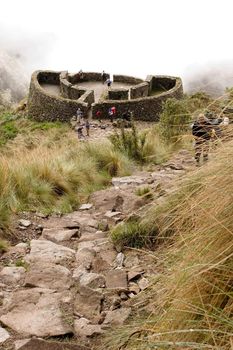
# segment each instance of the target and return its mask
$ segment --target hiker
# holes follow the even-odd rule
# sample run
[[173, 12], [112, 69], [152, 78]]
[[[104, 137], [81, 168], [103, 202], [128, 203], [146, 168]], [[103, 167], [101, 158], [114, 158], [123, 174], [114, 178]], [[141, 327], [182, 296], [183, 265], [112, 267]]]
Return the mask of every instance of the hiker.
[[114, 107], [110, 107], [108, 111], [108, 114], [111, 122], [113, 122], [113, 117], [116, 113], [116, 107], [112, 106]]
[[90, 134], [89, 135], [90, 128], [90, 124], [88, 119], [87, 118], [85, 122], [86, 132], [86, 136], [88, 136], [89, 138]]
[[101, 75], [102, 79], [102, 83], [104, 84], [106, 80], [106, 74], [104, 70], [103, 71]]
[[78, 72], [78, 76], [80, 80], [82, 80], [84, 76], [82, 69]]
[[108, 116], [109, 116], [111, 122], [113, 122], [113, 113], [112, 108], [109, 108], [108, 112]]
[[111, 86], [112, 82], [110, 78], [109, 77], [106, 81], [106, 83], [109, 89]]
[[71, 117], [70, 122], [72, 129], [76, 129], [75, 128], [77, 124], [77, 118], [75, 115]]
[[96, 117], [101, 124], [101, 117], [102, 113], [99, 109], [95, 114]]
[[77, 119], [77, 123], [79, 123], [80, 124], [83, 117], [83, 113], [81, 109], [82, 108], [78, 108], [76, 112]]
[[125, 111], [122, 115], [122, 119], [125, 121], [129, 121], [127, 122], [131, 121], [131, 114], [128, 110], [126, 113]]
[[213, 130], [214, 130], [213, 126], [209, 120], [210, 119], [206, 118], [204, 114], [199, 114], [199, 115], [197, 119], [193, 124], [192, 129], [192, 133], [195, 138], [195, 157], [197, 165], [198, 167], [200, 164], [200, 159], [202, 153], [203, 155], [203, 160], [204, 162], [208, 160], [209, 144], [209, 142], [214, 132]]
[[81, 140], [85, 140], [85, 136], [83, 134], [83, 126], [79, 126], [77, 129], [78, 139]]

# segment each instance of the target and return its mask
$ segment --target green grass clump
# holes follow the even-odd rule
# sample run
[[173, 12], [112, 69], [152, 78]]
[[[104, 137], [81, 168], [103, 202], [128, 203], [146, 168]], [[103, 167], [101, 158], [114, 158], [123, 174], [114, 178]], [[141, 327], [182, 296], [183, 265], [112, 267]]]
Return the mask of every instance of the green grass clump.
[[23, 259], [17, 259], [15, 262], [15, 266], [18, 267], [22, 267], [26, 269], [27, 271], [29, 268], [29, 264]]
[[111, 238], [114, 244], [118, 246], [125, 247], [130, 247], [137, 248], [148, 247], [146, 248], [152, 247], [156, 239], [157, 233], [157, 229], [150, 230], [147, 226], [137, 221], [128, 221], [130, 222], [121, 223], [111, 230]]
[[146, 186], [142, 187], [138, 187], [135, 192], [136, 195], [141, 197], [145, 197], [146, 198], [151, 199], [153, 198], [153, 194], [150, 187], [149, 186]]
[[2, 145], [6, 144], [7, 141], [13, 139], [17, 136], [18, 132], [18, 130], [16, 126], [14, 121], [8, 121], [1, 125], [0, 126], [0, 145]]

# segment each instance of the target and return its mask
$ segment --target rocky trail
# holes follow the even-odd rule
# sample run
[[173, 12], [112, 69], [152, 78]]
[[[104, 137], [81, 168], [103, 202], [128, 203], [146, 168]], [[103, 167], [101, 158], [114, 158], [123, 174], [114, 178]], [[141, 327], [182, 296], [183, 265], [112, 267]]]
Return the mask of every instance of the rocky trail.
[[132, 300], [149, 286], [151, 277], [156, 273], [153, 268], [154, 260], [153, 254], [135, 249], [125, 249], [121, 251], [120, 247], [114, 247], [108, 236], [109, 229], [125, 219], [130, 215], [143, 209], [152, 201], [145, 196], [139, 197], [135, 190], [141, 187], [150, 187], [153, 194], [153, 203], [158, 203], [177, 186], [177, 180], [195, 167], [191, 154], [183, 149], [167, 163], [159, 167], [153, 172], [140, 172], [132, 176], [112, 179], [112, 187], [92, 193], [87, 204], [82, 205], [79, 210], [61, 217], [54, 215], [47, 218], [40, 214], [28, 217], [27, 213], [16, 223], [23, 238], [21, 242], [12, 247], [1, 257], [0, 282], [0, 349], [15, 350], [77, 350], [92, 349], [96, 343], [109, 328], [123, 324], [133, 312]]

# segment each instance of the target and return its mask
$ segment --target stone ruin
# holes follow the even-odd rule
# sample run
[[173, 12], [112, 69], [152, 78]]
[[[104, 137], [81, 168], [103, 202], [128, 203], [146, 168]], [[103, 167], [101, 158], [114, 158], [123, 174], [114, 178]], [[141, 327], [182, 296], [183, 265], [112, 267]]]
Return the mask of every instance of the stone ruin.
[[[125, 112], [129, 110], [132, 112], [135, 120], [154, 121], [158, 121], [162, 108], [163, 102], [170, 98], [175, 98], [180, 99], [183, 95], [183, 88], [181, 79], [179, 77], [148, 75], [145, 80], [129, 76], [121, 75], [113, 75], [113, 83], [110, 89], [102, 82], [102, 73], [87, 72], [70, 74], [66, 71], [59, 72], [51, 71], [37, 71], [32, 74], [28, 100], [28, 113], [38, 121], [46, 120], [53, 121], [57, 120], [64, 121], [69, 121], [72, 116], [76, 114], [77, 109], [81, 108], [85, 116], [91, 114], [94, 119], [98, 109], [101, 113], [101, 118], [108, 118], [108, 108], [115, 106], [119, 117]], [[106, 78], [111, 77], [107, 73]]]

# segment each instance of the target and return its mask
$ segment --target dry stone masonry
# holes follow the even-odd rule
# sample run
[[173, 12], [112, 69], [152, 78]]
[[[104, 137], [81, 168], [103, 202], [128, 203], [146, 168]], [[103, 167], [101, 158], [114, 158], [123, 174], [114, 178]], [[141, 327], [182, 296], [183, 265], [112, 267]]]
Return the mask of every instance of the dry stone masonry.
[[[66, 71], [59, 72], [47, 71], [37, 71], [32, 74], [28, 100], [28, 114], [39, 120], [48, 120], [53, 121], [57, 120], [64, 121], [69, 121], [72, 116], [75, 115], [77, 109], [80, 107], [86, 116], [90, 110], [94, 119], [97, 111], [101, 111], [101, 118], [107, 118], [109, 108], [115, 105], [117, 113], [116, 117], [130, 110], [136, 120], [157, 121], [161, 112], [163, 103], [167, 99], [173, 97], [178, 99], [183, 96], [183, 89], [181, 79], [177, 77], [163, 76], [149, 76], [144, 80], [133, 77], [121, 75], [113, 75], [113, 83], [111, 88], [107, 88], [103, 83], [101, 73], [86, 72], [73, 74], [70, 74]], [[95, 89], [102, 91], [102, 95], [97, 99], [95, 96]], [[105, 77], [109, 77], [108, 73]]]

